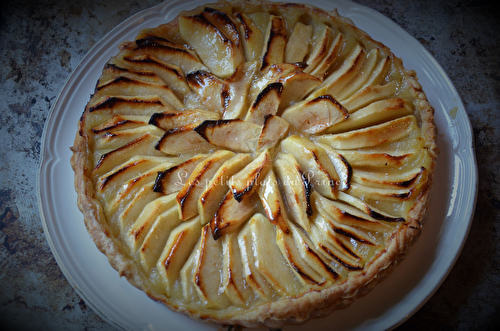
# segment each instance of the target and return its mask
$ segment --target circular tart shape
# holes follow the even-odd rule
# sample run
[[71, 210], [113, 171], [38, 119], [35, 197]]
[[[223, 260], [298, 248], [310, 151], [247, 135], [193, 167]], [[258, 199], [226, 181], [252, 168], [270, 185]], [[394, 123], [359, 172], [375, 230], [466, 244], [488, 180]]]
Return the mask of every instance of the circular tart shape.
[[159, 302], [199, 320], [250, 327], [262, 326], [279, 327], [286, 323], [299, 323], [344, 307], [373, 288], [407, 253], [410, 246], [419, 236], [429, 202], [437, 150], [433, 111], [413, 71], [404, 68], [400, 59], [336, 12], [327, 12], [308, 5], [237, 1], [209, 4], [181, 14], [172, 22], [140, 32], [135, 41], [122, 43], [119, 53], [107, 63], [80, 121], [72, 157], [79, 208], [83, 212], [86, 226], [95, 242], [121, 276]]

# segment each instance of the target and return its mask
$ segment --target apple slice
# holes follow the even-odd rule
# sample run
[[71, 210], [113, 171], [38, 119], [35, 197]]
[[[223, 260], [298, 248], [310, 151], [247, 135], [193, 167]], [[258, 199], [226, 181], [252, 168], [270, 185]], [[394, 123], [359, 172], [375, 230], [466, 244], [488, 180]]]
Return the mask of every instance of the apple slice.
[[284, 56], [286, 44], [286, 24], [285, 20], [281, 17], [271, 15], [265, 35], [264, 40], [264, 51], [261, 58], [261, 66], [260, 70], [265, 71], [270, 65], [284, 62]]
[[157, 216], [154, 222], [145, 235], [139, 250], [139, 254], [142, 267], [148, 274], [156, 264], [166, 244], [170, 234], [174, 229], [180, 225], [181, 221], [178, 215], [178, 211], [175, 205], [175, 195], [170, 195], [173, 199], [174, 207], [173, 207], [158, 215]]
[[262, 31], [258, 27], [246, 13], [237, 12], [234, 15], [239, 23], [239, 32], [242, 37], [243, 43], [242, 43], [246, 60], [247, 61], [253, 61], [258, 60], [261, 55], [262, 51], [262, 47], [264, 42], [264, 37]]
[[121, 49], [124, 50], [124, 56], [151, 56], [159, 59], [163, 62], [175, 65], [181, 68], [184, 73], [187, 73], [198, 70], [206, 70], [206, 66], [201, 62], [196, 53], [181, 45], [176, 44], [166, 40], [165, 39], [161, 40], [157, 38], [146, 38], [139, 40], [134, 41], [136, 42], [124, 43], [121, 45]]
[[199, 95], [203, 104], [208, 110], [222, 114], [224, 113], [225, 109], [229, 103], [231, 96], [229, 85], [212, 73], [205, 71], [195, 71], [187, 74], [187, 80], [189, 87]]
[[411, 199], [415, 190], [415, 188], [392, 189], [388, 188], [372, 187], [353, 182], [348, 192], [348, 193], [353, 195], [357, 197], [362, 197], [365, 199], [385, 201], [399, 202]]
[[[341, 52], [344, 45], [344, 39], [343, 35], [339, 33], [330, 43], [323, 58], [314, 68], [308, 67], [304, 70], [314, 76], [320, 77], [324, 77], [334, 62], [337, 60], [338, 56]], [[333, 35], [330, 35], [330, 41], [333, 37]]]
[[163, 135], [163, 131], [153, 126], [148, 125], [145, 125], [129, 129], [106, 132], [95, 136], [95, 151], [108, 150], [113, 150], [125, 145], [130, 142], [140, 137], [145, 134], [149, 134], [159, 139]]
[[260, 92], [250, 108], [247, 113], [245, 120], [246, 121], [260, 125], [264, 122], [264, 118], [268, 115], [276, 115], [281, 99], [281, 95], [283, 88], [283, 84], [278, 82], [274, 83], [270, 83]]
[[244, 168], [230, 178], [229, 183], [230, 190], [237, 201], [242, 201], [244, 197], [249, 196], [256, 190], [259, 184], [259, 178], [263, 178], [272, 167], [272, 159], [269, 150], [265, 150], [256, 158]]
[[113, 130], [114, 131], [130, 129], [139, 127], [147, 125], [149, 120], [148, 116], [126, 115], [115, 115], [108, 120], [98, 125], [93, 127], [91, 130], [93, 133], [98, 134], [106, 132]]
[[199, 109], [191, 109], [178, 112], [170, 112], [156, 113], [151, 116], [149, 120], [149, 124], [154, 125], [166, 131], [179, 127], [182, 127], [190, 124], [199, 123], [205, 120], [216, 120], [220, 119], [220, 114], [215, 112], [208, 111]]
[[200, 219], [204, 224], [212, 220], [216, 213], [220, 203], [228, 191], [228, 182], [229, 178], [244, 168], [251, 160], [251, 156], [248, 154], [238, 154], [225, 162], [218, 170], [202, 193], [198, 201], [198, 210], [200, 215]]
[[[136, 191], [132, 194], [130, 194], [120, 201], [120, 205], [124, 205], [126, 201], [130, 201], [124, 208], [120, 208], [120, 210], [110, 217], [107, 214], [109, 220], [112, 225], [118, 225], [119, 233], [124, 236], [130, 229], [138, 218], [144, 207], [146, 205], [150, 202], [162, 196], [152, 190], [153, 184], [154, 183], [150, 182], [144, 186], [144, 184]], [[131, 191], [126, 193], [132, 193]]]
[[414, 115], [410, 115], [380, 124], [365, 128], [338, 134], [327, 134], [320, 136], [319, 141], [320, 142], [328, 145], [335, 149], [355, 149], [378, 146], [386, 142], [395, 141], [409, 135], [410, 131], [417, 130], [417, 124]]
[[394, 168], [402, 168], [408, 164], [416, 157], [416, 153], [408, 153], [397, 155], [396, 154], [392, 155], [387, 153], [382, 153], [366, 151], [347, 150], [343, 150], [342, 154], [346, 159], [349, 164], [353, 167], [357, 167], [367, 169], [385, 168], [389, 169]]
[[294, 135], [287, 138], [280, 143], [283, 151], [294, 156], [301, 169], [306, 175], [308, 179], [311, 183], [314, 189], [323, 195], [330, 198], [335, 199], [337, 195], [339, 178], [334, 167], [324, 149], [316, 145], [307, 139], [296, 135]]
[[427, 170], [423, 167], [418, 167], [402, 173], [396, 172], [393, 173], [389, 172], [378, 172], [358, 170], [355, 171], [353, 177], [353, 181], [360, 184], [373, 187], [382, 188], [406, 188], [414, 186], [423, 179], [427, 179]]
[[314, 76], [301, 71], [297, 71], [280, 77], [277, 81], [283, 83], [283, 91], [281, 96], [281, 100], [279, 108], [279, 112], [280, 112], [287, 108], [294, 102], [302, 99], [318, 86], [321, 84], [321, 79]]
[[306, 56], [309, 52], [310, 42], [311, 36], [312, 38], [313, 29], [312, 25], [306, 25], [298, 21], [295, 25], [291, 35], [286, 45], [285, 52], [285, 62], [290, 63], [303, 62]]
[[325, 24], [321, 23], [316, 25], [312, 35], [312, 39], [309, 43], [312, 47], [306, 62], [309, 66], [304, 71], [310, 73], [326, 55], [330, 43], [330, 39], [332, 36], [333, 30]]
[[104, 68], [96, 86], [98, 90], [99, 89], [104, 86], [108, 83], [113, 81], [122, 77], [132, 80], [139, 81], [147, 84], [160, 85], [164, 85], [166, 86], [165, 82], [152, 71], [142, 71], [131, 69], [124, 68], [112, 63], [107, 63]]
[[277, 295], [277, 294], [263, 276], [258, 272], [254, 248], [252, 247], [253, 241], [253, 236], [249, 221], [244, 227], [240, 230], [237, 238], [241, 257], [245, 282], [250, 286], [256, 296], [263, 298], [270, 298]]
[[263, 206], [268, 219], [271, 223], [279, 227], [283, 232], [288, 233], [289, 231], [287, 224], [287, 215], [286, 208], [281, 195], [276, 177], [273, 171], [271, 169], [263, 179], [256, 192], [260, 199]]
[[256, 148], [257, 152], [267, 149], [273, 148], [288, 132], [289, 127], [289, 123], [281, 117], [269, 114], [265, 116], [264, 121]]
[[157, 141], [157, 137], [149, 134], [144, 134], [138, 138], [116, 149], [101, 155], [97, 154], [95, 156], [96, 161], [94, 161], [95, 166], [92, 172], [92, 176], [96, 178], [101, 176], [120, 164], [136, 155], [138, 150], [143, 151], [143, 156], [164, 156], [164, 154], [154, 149], [154, 146]]
[[342, 90], [354, 77], [358, 72], [366, 56], [365, 52], [361, 46], [357, 44], [347, 57], [345, 61], [338, 69], [331, 73], [311, 95], [310, 98], [315, 98], [322, 95], [328, 94], [337, 97], [338, 92]]
[[247, 62], [239, 66], [234, 74], [224, 81], [229, 85], [230, 96], [226, 101], [224, 105], [224, 110], [223, 119], [239, 119], [244, 118], [246, 112], [249, 106], [247, 98], [248, 100], [249, 89], [253, 78], [258, 67], [257, 62]]
[[294, 105], [288, 108], [283, 112], [282, 117], [290, 123], [297, 131], [314, 134], [324, 131], [337, 124], [348, 119], [349, 115], [348, 111], [336, 100], [331, 95], [323, 95], [311, 100], [305, 100]]
[[245, 280], [243, 263], [240, 250], [237, 239], [238, 233], [232, 232], [234, 233], [228, 233], [221, 238], [223, 250], [222, 255], [223, 260], [222, 273], [222, 280], [221, 289], [232, 304], [241, 307], [245, 307], [255, 296], [251, 288]]
[[[287, 296], [297, 294], [300, 290], [302, 285], [293, 272], [290, 266], [284, 257], [276, 243], [276, 232], [275, 228], [268, 219], [258, 212], [248, 221], [251, 235], [251, 245], [253, 251], [256, 269], [263, 277], [266, 281], [276, 292]], [[288, 226], [284, 223], [283, 226], [288, 230]]]
[[201, 298], [200, 298], [196, 289], [195, 284], [192, 280], [194, 275], [196, 261], [198, 260], [201, 253], [201, 241], [199, 239], [192, 252], [185, 263], [180, 272], [180, 276], [178, 282], [181, 286], [176, 286], [177, 280], [169, 294], [169, 295], [173, 297], [180, 297], [178, 288], [180, 287], [184, 301], [188, 303], [193, 302], [201, 302]]
[[155, 183], [154, 187], [154, 191], [166, 195], [176, 192], [180, 191], [191, 174], [197, 165], [209, 156], [205, 154], [198, 154], [187, 160], [171, 166], [164, 171], [158, 173]]
[[196, 217], [187, 222], [184, 222], [174, 229], [172, 231], [156, 265], [156, 267], [163, 281], [165, 291], [168, 296], [171, 292], [175, 282], [178, 280], [180, 272], [182, 268], [200, 237], [201, 225], [200, 220]]
[[124, 238], [133, 255], [140, 248], [149, 230], [155, 222], [157, 216], [165, 212], [175, 206], [175, 195], [169, 195], [167, 196], [163, 196], [148, 203], [141, 212], [139, 216]]
[[386, 99], [394, 95], [397, 91], [397, 84], [393, 81], [383, 85], [370, 85], [365, 87], [352, 95], [352, 96], [345, 100], [341, 100], [341, 102], [346, 109], [348, 109], [349, 113], [353, 113], [359, 109], [368, 105], [373, 102]]
[[176, 197], [179, 210], [179, 215], [182, 220], [187, 220], [194, 216], [198, 215], [198, 200], [210, 181], [224, 162], [234, 156], [233, 152], [221, 150], [214, 153], [199, 163], [193, 171], [182, 188], [178, 193]]
[[255, 102], [259, 94], [263, 92], [265, 88], [271, 84], [275, 83], [279, 83], [279, 79], [293, 73], [300, 72], [306, 67], [306, 64], [301, 62], [302, 63], [286, 63], [272, 64], [263, 72], [261, 77], [253, 81], [250, 87], [249, 94], [249, 99]]
[[243, 53], [239, 44], [237, 44], [227, 36], [207, 19], [206, 15], [203, 13], [197, 15], [179, 18], [180, 36], [193, 47], [205, 65], [216, 75], [222, 78], [230, 77], [234, 73], [236, 69], [244, 60]]
[[255, 212], [258, 204], [258, 198], [251, 196], [246, 197], [240, 201], [236, 200], [231, 192], [229, 190], [221, 202], [214, 217], [211, 221], [210, 225], [214, 239], [217, 240], [226, 234], [234, 231], [247, 221]]
[[345, 100], [353, 94], [363, 88], [365, 84], [370, 77], [376, 65], [379, 60], [379, 56], [380, 52], [378, 48], [375, 48], [368, 52], [366, 60], [363, 63], [358, 73], [351, 81], [348, 85], [347, 85], [338, 93], [337, 98], [339, 100]]
[[306, 176], [301, 170], [299, 165], [295, 159], [291, 154], [284, 153], [280, 153], [275, 160], [275, 169], [280, 185], [281, 190], [283, 190], [286, 203], [292, 219], [299, 225], [307, 231], [308, 231], [310, 227], [309, 216], [312, 215], [312, 210], [310, 202], [311, 186]]
[[407, 100], [399, 98], [395, 98], [393, 99], [383, 100], [374, 102], [367, 106], [358, 110], [350, 115], [348, 119], [331, 127], [326, 131], [329, 133], [336, 133], [359, 129], [391, 120], [396, 118], [413, 114], [413, 105]]
[[156, 143], [155, 149], [169, 155], [178, 155], [188, 153], [205, 153], [214, 149], [214, 147], [204, 139], [194, 130], [199, 125], [196, 123], [180, 127], [178, 127], [165, 132], [161, 139]]
[[195, 261], [193, 276], [191, 280], [194, 284], [199, 296], [205, 303], [205, 308], [222, 309], [230, 305], [229, 301], [225, 294], [220, 292], [221, 280], [220, 270], [221, 270], [223, 264], [222, 257], [223, 250], [221, 241], [216, 240], [215, 241], [211, 235], [209, 225], [202, 227], [200, 241], [200, 253]]
[[261, 130], [261, 126], [238, 119], [233, 119], [231, 120], [207, 120], [198, 125], [194, 130], [204, 139], [213, 146], [224, 148], [237, 152], [253, 152], [258, 141]]
[[332, 148], [328, 145], [322, 144], [318, 144], [323, 148], [327, 154], [330, 160], [334, 166], [337, 173], [339, 177], [339, 190], [344, 191], [350, 188], [351, 179], [353, 175], [353, 171], [351, 166], [347, 160], [346, 160], [342, 154], [338, 153]]
[[282, 254], [286, 259], [298, 280], [305, 286], [322, 286], [327, 280], [315, 270], [302, 258], [298, 249], [292, 233], [288, 234], [285, 233], [278, 228], [276, 232], [276, 242], [281, 251]]
[[374, 219], [381, 221], [388, 222], [405, 222], [404, 218], [391, 215], [369, 205], [360, 199], [348, 194], [339, 191], [339, 197], [338, 195], [339, 200], [344, 202], [360, 210]]
[[98, 98], [105, 96], [130, 96], [134, 97], [141, 96], [159, 96], [163, 102], [168, 104], [178, 110], [183, 109], [183, 104], [177, 97], [170, 87], [164, 84], [156, 84], [148, 83], [132, 79], [122, 76], [119, 77], [96, 88], [96, 91], [93, 97]]
[[140, 55], [134, 56], [126, 55], [119, 58], [115, 58], [111, 60], [119, 65], [122, 65], [129, 68], [136, 68], [143, 71], [152, 71], [166, 83], [174, 92], [181, 101], [189, 91], [189, 89], [185, 79], [184, 73], [180, 67], [174, 64], [168, 63], [150, 55]]

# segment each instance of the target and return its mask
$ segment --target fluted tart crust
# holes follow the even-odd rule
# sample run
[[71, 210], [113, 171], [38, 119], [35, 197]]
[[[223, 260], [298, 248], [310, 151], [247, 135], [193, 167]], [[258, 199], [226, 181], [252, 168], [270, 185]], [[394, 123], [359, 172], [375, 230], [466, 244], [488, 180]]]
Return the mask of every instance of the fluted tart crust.
[[141, 31], [134, 41], [122, 43], [117, 55], [108, 61], [80, 120], [71, 158], [79, 206], [91, 237], [120, 275], [158, 302], [195, 319], [248, 327], [279, 327], [287, 323], [300, 323], [349, 305], [355, 299], [367, 293], [402, 260], [420, 233], [427, 213], [437, 153], [433, 110], [415, 75], [386, 46], [373, 40], [345, 17], [307, 5], [256, 1], [221, 1], [181, 13], [170, 23]]

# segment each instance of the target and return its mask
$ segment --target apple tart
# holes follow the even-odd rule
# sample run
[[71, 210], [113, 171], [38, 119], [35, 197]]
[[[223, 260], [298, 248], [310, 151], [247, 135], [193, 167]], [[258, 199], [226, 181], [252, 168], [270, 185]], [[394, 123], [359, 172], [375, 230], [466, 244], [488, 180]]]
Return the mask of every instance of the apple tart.
[[123, 42], [117, 54], [106, 64], [80, 120], [71, 158], [80, 209], [91, 237], [115, 269], [154, 300], [196, 319], [230, 325], [279, 327], [286, 323], [300, 323], [346, 306], [369, 291], [401, 261], [419, 235], [426, 216], [437, 153], [433, 110], [413, 71], [404, 68], [402, 62], [384, 45], [373, 40], [345, 17], [307, 5], [249, 1], [222, 1], [180, 13], [172, 22], [140, 32], [135, 41]]

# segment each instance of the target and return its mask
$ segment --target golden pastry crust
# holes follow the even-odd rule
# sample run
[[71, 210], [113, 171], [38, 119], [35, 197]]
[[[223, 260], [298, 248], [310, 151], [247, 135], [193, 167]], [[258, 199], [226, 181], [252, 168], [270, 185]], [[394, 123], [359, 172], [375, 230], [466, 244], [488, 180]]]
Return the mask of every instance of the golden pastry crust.
[[[249, 327], [303, 323], [349, 305], [355, 299], [366, 294], [399, 263], [419, 236], [429, 204], [437, 154], [434, 112], [413, 72], [404, 68], [402, 62], [386, 46], [373, 40], [346, 18], [306, 5], [246, 1], [222, 2], [180, 13], [172, 22], [141, 32], [134, 42], [123, 42], [118, 55], [109, 61], [81, 118], [72, 151], [71, 164], [74, 170], [78, 204], [91, 237], [119, 274], [156, 301], [198, 320]], [[284, 263], [271, 271], [258, 253], [267, 248]], [[216, 298], [204, 282], [211, 283], [209, 263], [219, 272]], [[382, 179], [376, 165], [370, 166], [366, 155], [378, 162], [395, 162]], [[167, 234], [154, 252], [152, 241], [154, 228], [163, 226]], [[294, 40], [310, 42], [306, 53], [285, 49]], [[360, 78], [364, 62], [373, 73], [380, 68], [383, 79]], [[277, 242], [260, 248], [259, 235], [263, 235], [271, 231]], [[223, 49], [221, 55], [195, 37], [201, 34], [212, 38], [211, 44]], [[272, 279], [280, 272], [290, 282], [280, 288]], [[369, 145], [366, 135], [385, 136], [378, 145]], [[233, 206], [247, 209], [249, 215], [234, 217]], [[285, 178], [297, 178], [302, 185], [286, 187]], [[225, 177], [226, 193], [214, 181]], [[253, 292], [247, 295], [236, 283], [241, 282]], [[182, 182], [176, 186], [167, 181], [168, 175]], [[291, 204], [291, 192], [302, 199]], [[284, 64], [287, 57], [303, 60]], [[205, 202], [200, 196], [219, 198]], [[297, 81], [302, 89], [293, 88]], [[324, 42], [324, 47], [313, 47]]]

